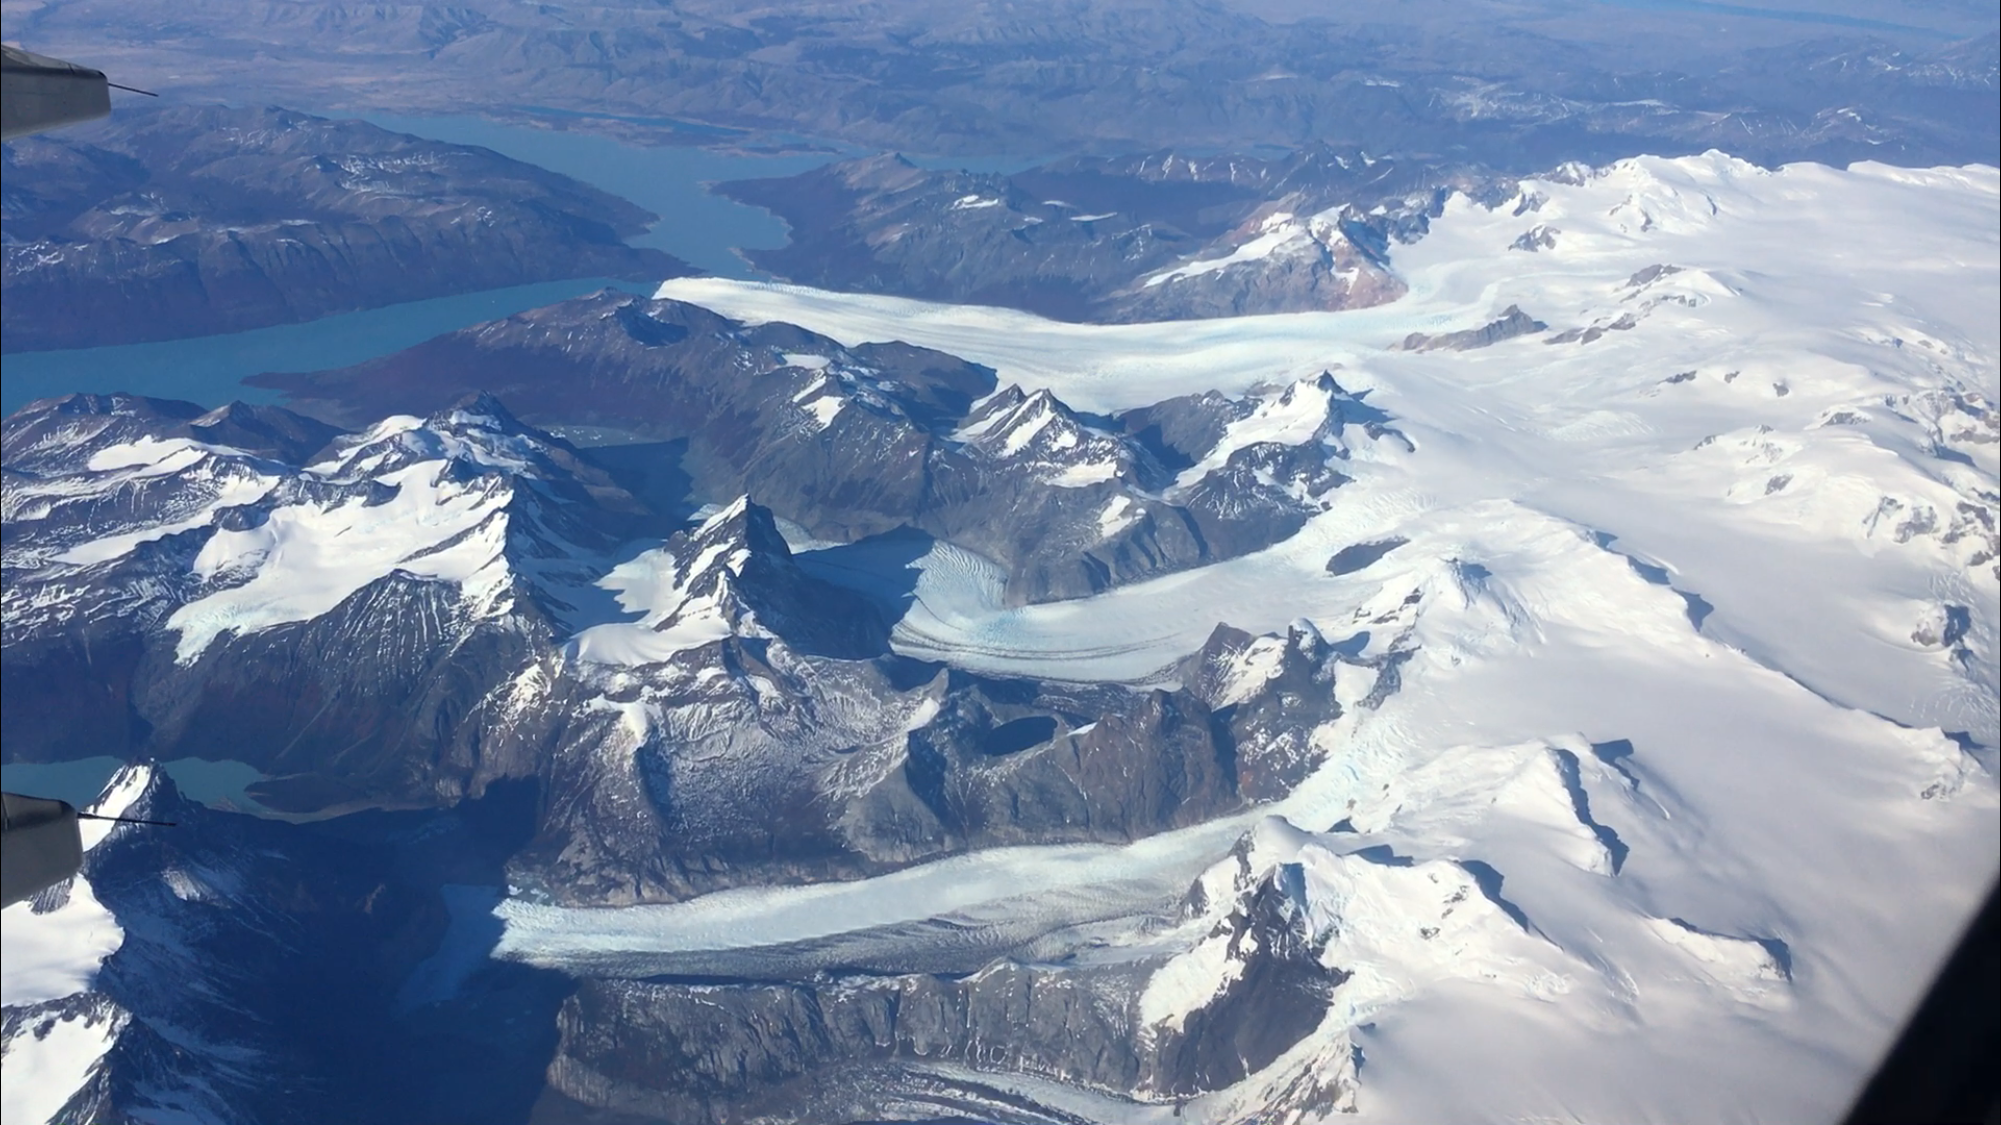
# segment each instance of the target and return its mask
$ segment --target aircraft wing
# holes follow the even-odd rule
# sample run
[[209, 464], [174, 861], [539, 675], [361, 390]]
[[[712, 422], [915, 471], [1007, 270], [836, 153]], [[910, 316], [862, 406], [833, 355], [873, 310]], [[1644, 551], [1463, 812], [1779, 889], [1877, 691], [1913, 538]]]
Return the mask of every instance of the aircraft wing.
[[107, 116], [110, 112], [109, 85], [104, 72], [7, 46], [0, 46], [0, 140], [8, 140], [44, 130]]
[[0, 808], [4, 808], [4, 832], [0, 832], [0, 896], [7, 907], [27, 899], [77, 873], [83, 860], [78, 811], [66, 801], [0, 793]]

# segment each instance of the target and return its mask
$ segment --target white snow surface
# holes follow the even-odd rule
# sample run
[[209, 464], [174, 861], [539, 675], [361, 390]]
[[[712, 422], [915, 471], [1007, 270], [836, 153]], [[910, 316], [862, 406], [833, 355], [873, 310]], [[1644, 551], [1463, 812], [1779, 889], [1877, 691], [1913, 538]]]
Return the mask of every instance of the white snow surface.
[[707, 543], [684, 562], [663, 547], [648, 550], [613, 568], [597, 585], [613, 594], [620, 609], [640, 615], [636, 620], [604, 622], [586, 627], [573, 637], [567, 649], [571, 658], [587, 664], [634, 666], [662, 663], [679, 654], [733, 635], [766, 635], [747, 609], [734, 603], [734, 585], [749, 560], [749, 552], [722, 534], [723, 527], [742, 516], [749, 497], [743, 497], [707, 513], [688, 543]]
[[89, 1079], [93, 1069], [113, 1045], [129, 1017], [102, 999], [87, 1011], [77, 1015], [44, 1014], [24, 1022], [19, 1032], [6, 1043], [4, 1084], [0, 1084], [0, 1120], [27, 1125], [60, 1124], [56, 1119], [63, 1107]]
[[[71, 880], [65, 904], [47, 913], [34, 913], [32, 900], [6, 907], [0, 938], [0, 1006], [13, 1007], [36, 1004], [73, 995], [89, 988], [102, 961], [122, 945], [123, 931], [107, 909], [97, 901], [87, 877], [80, 874]], [[150, 781], [150, 767], [128, 767], [115, 775], [104, 793], [85, 810], [107, 816], [122, 816]], [[79, 826], [82, 845], [86, 854], [97, 847], [118, 825], [103, 821], [82, 821]]]
[[1207, 475], [1224, 467], [1233, 453], [1260, 442], [1270, 442], [1282, 445], [1297, 445], [1312, 439], [1328, 421], [1332, 392], [1316, 386], [1314, 382], [1302, 380], [1274, 393], [1258, 396], [1256, 404], [1246, 416], [1228, 425], [1222, 438], [1202, 459], [1179, 474], [1176, 481], [1177, 488], [1191, 486]]
[[[731, 892], [672, 906], [577, 912], [507, 903], [504, 953], [554, 965], [628, 949], [732, 949], [938, 916], [1004, 912], [1056, 924], [1171, 901], [1268, 813], [1286, 817], [1306, 909], [1349, 979], [1322, 1027], [1258, 1076], [1183, 1107], [1189, 1120], [1248, 1121], [1355, 1045], [1367, 1054], [1354, 1104], [1358, 1121], [1806, 1121], [1838, 1118], [1995, 875], [2000, 848], [1992, 746], [1966, 751], [1944, 731], [1990, 743], [1997, 728], [1996, 633], [2001, 604], [1990, 548], [2000, 466], [1991, 420], [2001, 393], [2001, 171], [1791, 165], [1772, 172], [1714, 154], [1626, 161], [1576, 183], [1524, 183], [1543, 203], [1530, 214], [1453, 199], [1422, 241], [1392, 250], [1408, 296], [1368, 310], [1145, 325], [1061, 325], [1022, 313], [705, 278], [673, 279], [660, 292], [744, 319], [794, 322], [844, 344], [896, 338], [960, 355], [1085, 411], [1119, 411], [1180, 394], [1282, 387], [1330, 369], [1415, 444], [1372, 442], [1338, 465], [1353, 480], [1294, 538], [1255, 555], [1068, 603], [1007, 608], [991, 568], [951, 548], [932, 552], [894, 641], [901, 651], [987, 671], [1076, 680], [1155, 681], [1222, 621], [1260, 634], [1302, 617], [1364, 657], [1402, 651], [1401, 690], [1365, 707], [1375, 671], [1344, 664], [1336, 680], [1346, 714], [1317, 735], [1328, 760], [1288, 797], [1251, 815], [1117, 848], [1002, 849], [842, 886]], [[1400, 352], [1402, 337], [1488, 324], [1514, 304], [1551, 331], [1462, 352]], [[1147, 1011], [1162, 1018], [1200, 1003], [1229, 973], [1199, 932]], [[1371, 565], [1337, 577], [1324, 570], [1333, 551], [1393, 537], [1408, 541]], [[1535, 223], [1561, 230], [1555, 245], [1530, 254], [1508, 247]], [[1935, 628], [1955, 606], [1968, 630], [1949, 645]]]
[[450, 479], [448, 460], [423, 461], [378, 477], [396, 490], [387, 502], [371, 505], [359, 496], [330, 507], [302, 503], [275, 508], [264, 523], [246, 530], [218, 530], [204, 546], [194, 562], [195, 574], [208, 578], [225, 572], [255, 570], [249, 581], [216, 592], [176, 610], [167, 623], [180, 634], [175, 657], [190, 663], [223, 631], [254, 632], [277, 624], [309, 620], [330, 611], [348, 596], [395, 570], [460, 583], [470, 601], [501, 595], [510, 576], [502, 556], [507, 526], [504, 509], [511, 492], [484, 479], [461, 483]]
[[259, 470], [259, 460], [239, 450], [179, 438], [160, 440], [147, 437], [111, 446], [95, 452], [84, 465], [91, 475], [86, 485], [72, 480], [24, 480], [10, 485], [6, 504], [9, 517], [34, 517], [50, 502], [74, 497], [81, 486], [100, 493], [141, 486], [151, 478], [180, 475], [193, 486], [190, 491], [205, 497], [199, 503], [169, 507], [162, 522], [78, 544], [52, 556], [51, 561], [75, 566], [88, 566], [109, 562], [162, 537], [208, 525], [223, 508], [256, 503], [278, 483], [278, 477]]
[[[95, 896], [88, 877], [80, 873], [69, 881], [66, 899], [52, 910], [36, 914], [33, 900], [8, 906], [0, 915], [0, 1007], [21, 1008], [77, 996], [90, 990], [104, 961], [123, 945], [124, 930]], [[125, 1014], [100, 995], [81, 1012], [58, 1016], [49, 1012], [25, 1021], [4, 1044], [4, 1083], [0, 1083], [0, 1118], [8, 1122], [48, 1122], [86, 1081], [97, 1062], [109, 1051], [126, 1021]], [[85, 810], [108, 816], [123, 815], [151, 782], [150, 766], [129, 766], [114, 775], [103, 794]], [[121, 826], [103, 821], [83, 821], [79, 829], [86, 856]]]
[[1143, 288], [1152, 288], [1171, 281], [1219, 272], [1240, 264], [1268, 259], [1288, 251], [1297, 252], [1313, 244], [1313, 238], [1306, 224], [1298, 222], [1290, 212], [1278, 212], [1263, 218], [1253, 236], [1227, 254], [1215, 257], [1194, 259], [1155, 273], [1145, 278], [1142, 284]]
[[80, 993], [90, 986], [103, 960], [122, 945], [124, 932], [107, 909], [96, 899], [87, 879], [79, 876], [72, 882], [67, 903], [48, 914], [33, 914], [31, 902], [16, 903], [0, 913], [0, 957], [4, 957], [4, 970], [0, 970], [0, 1006], [13, 1007], [40, 1003]]

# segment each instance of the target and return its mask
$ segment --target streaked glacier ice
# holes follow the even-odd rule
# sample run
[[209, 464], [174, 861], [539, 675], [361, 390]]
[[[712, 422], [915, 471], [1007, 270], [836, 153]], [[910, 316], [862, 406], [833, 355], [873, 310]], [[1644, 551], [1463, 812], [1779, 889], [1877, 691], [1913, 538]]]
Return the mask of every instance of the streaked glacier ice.
[[[915, 604], [895, 630], [898, 651], [991, 672], [1091, 681], [1154, 682], [1222, 622], [1260, 633], [1303, 618], [1370, 663], [1345, 681], [1326, 766], [1269, 811], [1303, 830], [1307, 888], [1347, 930], [1335, 950], [1364, 1004], [1340, 1011], [1265, 1072], [1183, 1108], [1200, 1119], [1242, 1120], [1355, 1048], [1367, 1055], [1355, 1107], [1360, 1120], [1797, 1120], [1835, 1117], [1900, 1022], [1996, 871], [1997, 587], [1993, 553], [2001, 373], [2001, 249], [1995, 168], [1786, 167], [1772, 172], [1714, 153], [1532, 182], [1498, 208], [1454, 197], [1421, 241], [1392, 248], [1407, 297], [1369, 310], [1143, 325], [1060, 324], [1019, 312], [705, 278], [667, 281], [659, 292], [744, 319], [794, 322], [850, 345], [893, 338], [953, 352], [1080, 409], [1109, 412], [1212, 389], [1239, 396], [1331, 371], [1412, 440], [1351, 451], [1331, 507], [1292, 538], [1255, 555], [1065, 603], [1007, 607], [990, 572], [943, 549], [921, 561]], [[842, 887], [766, 890], [751, 896], [557, 920], [512, 906], [505, 943], [517, 956], [562, 961], [564, 944], [780, 942], [835, 926], [911, 919], [924, 903], [908, 891], [959, 870], [1014, 874], [1024, 898], [980, 892], [1026, 911], [1046, 878], [1074, 895], [1076, 859], [992, 852]], [[1134, 844], [1105, 885], [1195, 880], [1250, 819]], [[1470, 972], [1424, 970], [1434, 940], [1412, 921], [1464, 887], [1456, 871], [1493, 906], [1447, 961]], [[1401, 350], [1405, 335], [1478, 329], [1515, 305], [1550, 329], [1471, 350]], [[1148, 1009], [1164, 1011], [1229, 970], [1194, 953]], [[1340, 549], [1397, 538], [1404, 546], [1338, 576], [1326, 564]], [[822, 895], [867, 908], [819, 915]], [[1372, 694], [1368, 678], [1390, 675], [1402, 690]]]

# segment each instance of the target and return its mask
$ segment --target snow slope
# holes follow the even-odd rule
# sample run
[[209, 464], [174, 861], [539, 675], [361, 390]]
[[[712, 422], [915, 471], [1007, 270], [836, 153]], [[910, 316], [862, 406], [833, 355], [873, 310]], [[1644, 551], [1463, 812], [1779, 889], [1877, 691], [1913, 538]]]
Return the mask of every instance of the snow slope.
[[[1356, 449], [1331, 509], [1269, 551], [1074, 602], [1007, 609], [993, 594], [993, 575], [949, 551], [933, 553], [895, 638], [901, 651], [991, 671], [1080, 680], [1154, 680], [1222, 621], [1258, 633], [1303, 616], [1375, 671], [1347, 679], [1326, 766], [1270, 811], [1297, 827], [1301, 889], [1350, 980], [1324, 1024], [1259, 1076], [1186, 1107], [1196, 1119], [1251, 1120], [1267, 1107], [1306, 1106], [1313, 1074], [1360, 1050], [1360, 1120], [1798, 1121], [1834, 1118], [1900, 1022], [1996, 870], [1996, 522], [2001, 279], [1996, 170], [1788, 167], [1773, 173], [1714, 153], [1534, 182], [1493, 210], [1454, 198], [1423, 241], [1393, 251], [1408, 297], [1365, 311], [1110, 327], [1051, 323], [1025, 314], [713, 279], [675, 279], [660, 292], [741, 318], [795, 322], [846, 344], [895, 338], [960, 354], [1082, 410], [1114, 411], [1213, 388], [1235, 395], [1333, 370], [1415, 444]], [[559, 964], [566, 951], [780, 941], [915, 918], [930, 907], [913, 889], [934, 878], [960, 889], [936, 910], [1043, 910], [1050, 929], [1075, 919], [1059, 903], [1091, 887], [1165, 886], [1198, 878], [1250, 821], [1195, 829], [1123, 850], [1124, 863], [995, 852], [950, 862], [1019, 878], [958, 880], [947, 865], [836, 888], [807, 888], [558, 920], [510, 906], [504, 949]], [[1513, 304], [1549, 330], [1464, 350], [1403, 351], [1404, 336], [1478, 330]], [[1462, 932], [1437, 919], [1468, 879], [1493, 908]], [[1325, 564], [1347, 546], [1404, 542], [1338, 577]], [[1053, 888], [1047, 908], [1020, 890], [1029, 879]]]
[[[127, 1018], [109, 999], [91, 991], [101, 965], [124, 944], [124, 930], [94, 895], [87, 875], [80, 874], [42, 896], [6, 908], [0, 923], [0, 1005], [10, 1010], [9, 1033], [4, 1042], [5, 1092], [0, 1097], [0, 1117], [9, 1122], [50, 1122], [85, 1082], [115, 1041]], [[151, 767], [131, 766], [119, 771], [88, 810], [107, 816], [121, 816], [147, 788]], [[84, 821], [80, 827], [86, 858], [118, 826], [104, 821]]]

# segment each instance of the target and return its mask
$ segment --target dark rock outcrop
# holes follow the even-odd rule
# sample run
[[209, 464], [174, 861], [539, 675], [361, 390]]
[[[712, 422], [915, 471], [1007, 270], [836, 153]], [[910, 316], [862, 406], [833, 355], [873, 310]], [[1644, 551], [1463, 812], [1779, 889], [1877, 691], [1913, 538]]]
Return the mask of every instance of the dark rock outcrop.
[[1072, 158], [1007, 175], [922, 169], [893, 154], [844, 162], [783, 179], [731, 182], [721, 191], [786, 216], [796, 236], [785, 248], [751, 253], [755, 263], [784, 277], [823, 287], [1015, 307], [1066, 320], [1130, 322], [1362, 307], [1394, 299], [1404, 290], [1386, 263], [1387, 243], [1421, 233], [1448, 185], [1490, 187], [1485, 173], [1374, 160], [1356, 151], [1310, 146], [1284, 158], [1190, 157], [1168, 152], [1121, 158]]
[[1500, 317], [1478, 328], [1439, 334], [1410, 333], [1401, 343], [1401, 350], [1419, 352], [1446, 350], [1461, 351], [1487, 347], [1508, 339], [1545, 331], [1549, 325], [1531, 317], [1516, 306], [1510, 305]]

